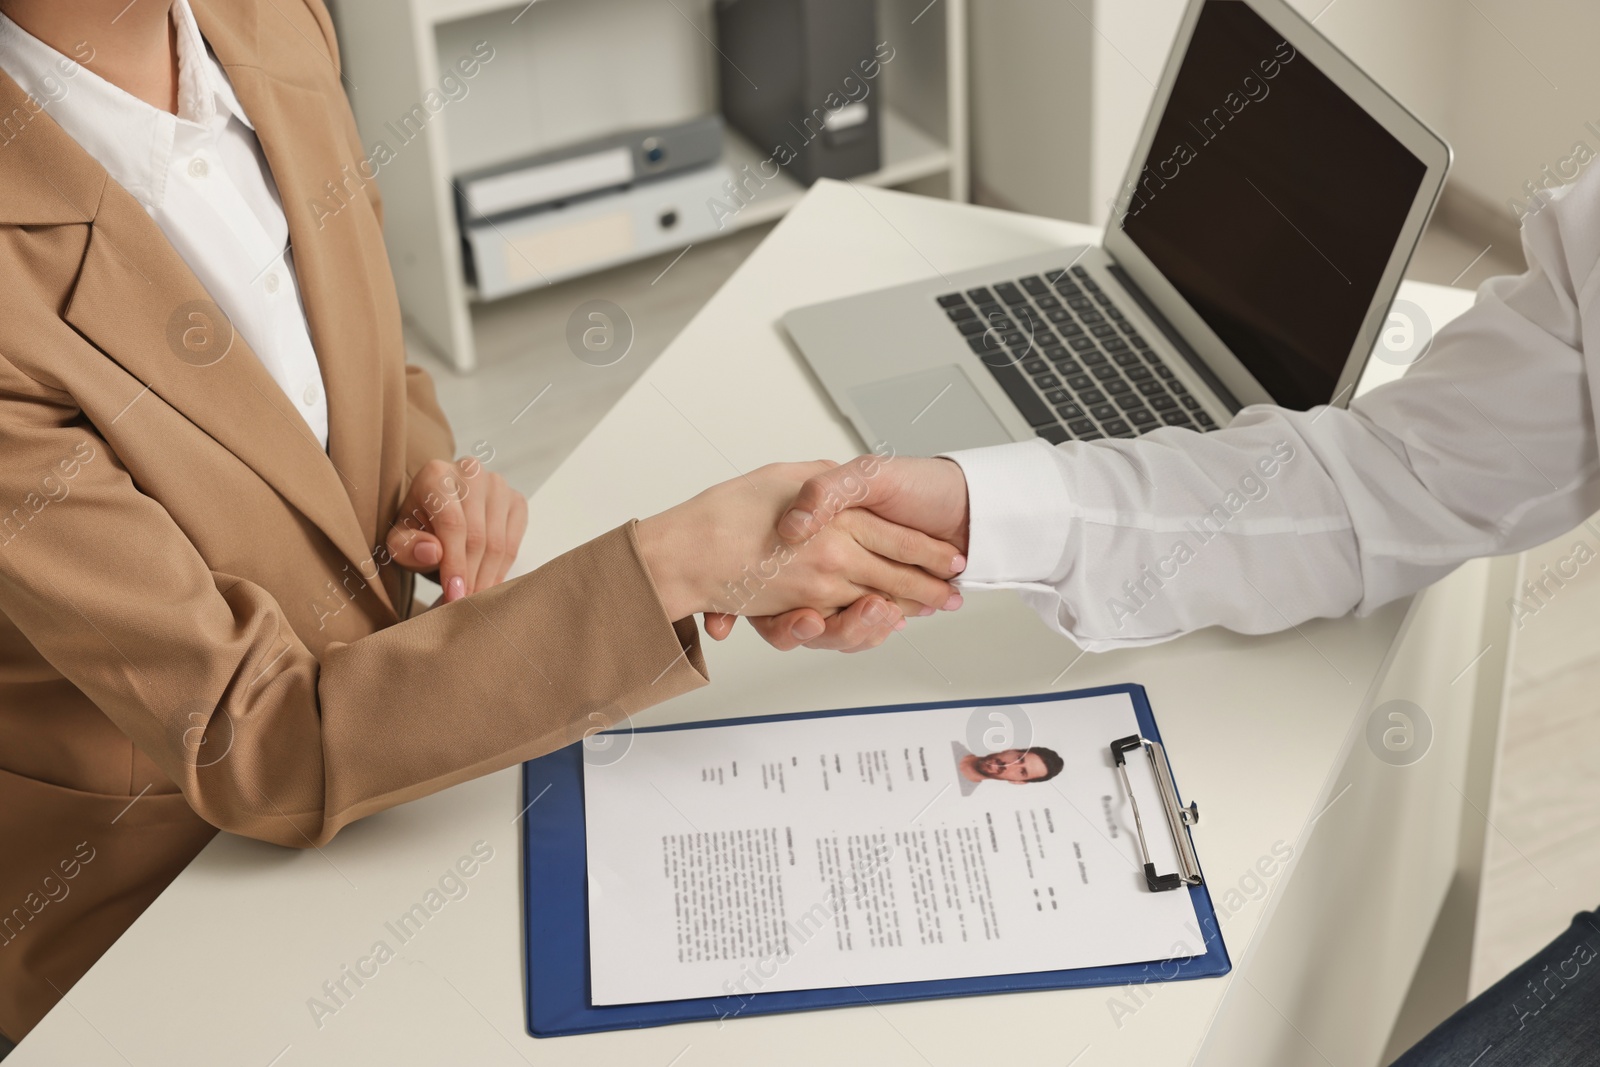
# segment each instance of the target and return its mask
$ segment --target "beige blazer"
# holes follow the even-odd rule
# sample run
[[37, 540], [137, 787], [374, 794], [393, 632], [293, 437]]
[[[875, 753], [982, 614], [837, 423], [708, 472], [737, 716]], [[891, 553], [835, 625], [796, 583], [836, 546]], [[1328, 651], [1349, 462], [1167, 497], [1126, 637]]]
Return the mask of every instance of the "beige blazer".
[[315, 204], [364, 157], [342, 86], [331, 23], [319, 0], [192, 0], [199, 23], [253, 120], [288, 216], [294, 260], [331, 409], [327, 454], [240, 336], [227, 347], [187, 334], [216, 312], [205, 291], [139, 204], [14, 84], [0, 74], [0, 1032], [19, 1040], [220, 829], [291, 847], [322, 845], [349, 821], [571, 743], [590, 729], [705, 683], [693, 622], [671, 624], [642, 561], [630, 523], [523, 578], [410, 617], [412, 580], [381, 551], [413, 471], [455, 447], [428, 376], [404, 364], [399, 309], [385, 252], [377, 190], [318, 224]]

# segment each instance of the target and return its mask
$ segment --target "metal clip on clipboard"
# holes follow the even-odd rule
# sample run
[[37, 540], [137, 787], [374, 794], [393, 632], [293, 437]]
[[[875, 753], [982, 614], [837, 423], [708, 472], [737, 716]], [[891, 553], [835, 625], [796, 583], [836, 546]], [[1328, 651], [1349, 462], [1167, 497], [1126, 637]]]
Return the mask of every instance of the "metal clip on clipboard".
[[[1181, 806], [1162, 745], [1136, 734], [1114, 741], [1110, 748], [1133, 810], [1148, 888], [1152, 891], [1162, 891], [1203, 884], [1203, 878], [1186, 828], [1198, 823], [1198, 805]], [[1166, 817], [1176, 848], [1180, 869], [1178, 873], [1158, 875], [1152, 861], [1135, 795], [1129, 780], [1125, 760], [1126, 752], [1144, 746], [1157, 783]]]

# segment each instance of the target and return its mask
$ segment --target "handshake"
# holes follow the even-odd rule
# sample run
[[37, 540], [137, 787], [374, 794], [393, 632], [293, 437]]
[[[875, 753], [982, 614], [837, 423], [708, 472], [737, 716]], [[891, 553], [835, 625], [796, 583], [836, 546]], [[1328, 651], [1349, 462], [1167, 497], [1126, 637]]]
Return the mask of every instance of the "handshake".
[[[783, 651], [799, 646], [854, 651], [878, 646], [909, 617], [960, 608], [962, 598], [950, 582], [965, 569], [968, 538], [967, 484], [959, 465], [944, 459], [900, 458], [873, 454], [839, 465], [828, 461], [769, 465], [715, 486], [678, 506], [639, 522], [635, 533], [646, 565], [672, 621], [704, 613], [706, 632], [718, 641], [729, 636], [738, 615], [746, 615], [763, 638]], [[469, 456], [455, 462], [430, 461], [417, 472], [387, 542], [391, 558], [402, 567], [425, 574], [437, 571], [446, 604], [505, 581], [527, 525], [527, 500], [503, 479]]]
[[799, 646], [855, 652], [878, 646], [910, 617], [959, 608], [963, 599], [950, 583], [965, 568], [968, 537], [967, 485], [960, 467], [950, 460], [865, 455], [841, 466], [827, 461], [770, 465], [712, 487], [682, 504], [638, 523], [637, 534], [642, 554], [671, 620], [704, 613], [706, 633], [719, 641], [729, 635], [738, 615], [745, 615], [765, 640], [783, 651]]

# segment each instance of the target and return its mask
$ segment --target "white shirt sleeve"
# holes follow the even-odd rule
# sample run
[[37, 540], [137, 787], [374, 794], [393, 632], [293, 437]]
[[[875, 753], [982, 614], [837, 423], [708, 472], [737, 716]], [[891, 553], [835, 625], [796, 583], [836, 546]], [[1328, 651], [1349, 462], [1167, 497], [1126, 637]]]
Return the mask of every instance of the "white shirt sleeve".
[[1149, 644], [1214, 624], [1247, 634], [1275, 631], [1314, 617], [1363, 614], [1436, 581], [1470, 558], [1524, 550], [1573, 528], [1600, 508], [1600, 473], [1591, 376], [1583, 350], [1584, 325], [1600, 310], [1595, 265], [1600, 256], [1600, 172], [1592, 172], [1524, 223], [1527, 274], [1486, 281], [1474, 307], [1439, 332], [1430, 351], [1401, 379], [1358, 398], [1348, 409], [1318, 408], [1302, 413], [1269, 406], [1247, 407], [1226, 428], [1206, 434], [1169, 427], [1135, 439], [1049, 445], [1041, 440], [952, 453], [969, 483], [970, 539], [964, 588], [1016, 588], [1052, 625], [1090, 651]]

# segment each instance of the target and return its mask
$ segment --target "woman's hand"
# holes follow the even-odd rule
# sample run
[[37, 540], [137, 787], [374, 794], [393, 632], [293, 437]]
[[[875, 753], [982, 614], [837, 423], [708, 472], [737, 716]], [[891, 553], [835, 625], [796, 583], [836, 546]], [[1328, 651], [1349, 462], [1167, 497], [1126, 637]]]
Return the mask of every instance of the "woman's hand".
[[640, 546], [670, 618], [679, 619], [696, 613], [767, 616], [806, 606], [831, 615], [838, 609], [854, 605], [849, 617], [858, 633], [881, 642], [906, 616], [960, 605], [947, 579], [958, 573], [963, 562], [953, 545], [884, 520], [865, 510], [851, 511], [820, 527], [814, 536], [789, 544], [777, 534], [776, 523], [808, 479], [834, 467], [829, 461], [812, 463], [770, 465], [706, 490], [695, 498], [638, 524]]
[[[901, 526], [914, 528], [966, 550], [969, 539], [967, 485], [962, 469], [952, 460], [865, 455], [840, 466], [831, 466], [810, 478], [778, 525], [780, 534], [787, 542], [800, 543], [831, 523], [846, 521], [862, 512], [848, 510], [862, 507]], [[815, 649], [855, 650], [862, 641], [860, 616], [847, 611], [834, 616], [808, 608], [800, 608], [775, 617], [752, 617], [749, 622], [768, 643], [785, 652], [801, 645]], [[715, 622], [708, 617], [707, 632], [721, 640], [734, 624], [732, 617]]]
[[422, 574], [437, 570], [444, 593], [441, 602], [451, 602], [504, 581], [520, 547], [527, 524], [527, 501], [499, 474], [487, 471], [475, 457], [464, 457], [454, 462], [431, 460], [416, 473], [386, 544], [396, 564]]

